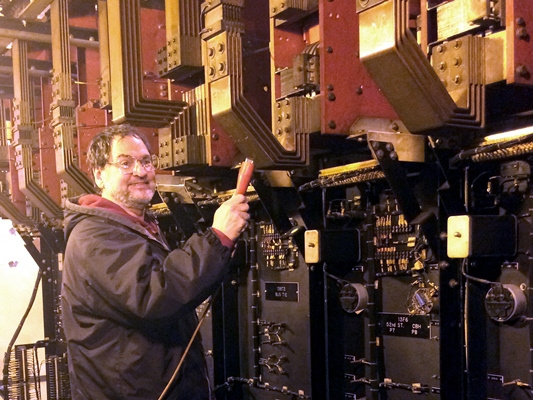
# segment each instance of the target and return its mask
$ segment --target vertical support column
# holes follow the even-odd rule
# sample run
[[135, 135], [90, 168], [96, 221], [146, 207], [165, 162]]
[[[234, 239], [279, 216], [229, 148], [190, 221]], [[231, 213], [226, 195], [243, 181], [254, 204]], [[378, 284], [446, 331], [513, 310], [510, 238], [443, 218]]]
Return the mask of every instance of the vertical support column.
[[34, 117], [34, 102], [33, 89], [28, 72], [27, 45], [26, 41], [15, 40], [12, 47], [14, 79], [14, 92], [15, 96], [13, 116], [13, 143], [15, 151], [15, 166], [18, 173], [18, 184], [20, 189], [33, 205], [43, 213], [42, 217], [35, 212], [37, 221], [44, 217], [55, 223], [62, 217], [62, 210], [35, 180], [34, 167], [34, 150], [39, 148], [37, 132], [33, 125]]
[[53, 70], [53, 101], [51, 105], [52, 123], [54, 131], [54, 147], [56, 151], [56, 168], [58, 173], [68, 186], [78, 193], [92, 193], [94, 189], [89, 179], [79, 168], [78, 152], [76, 136], [75, 115], [75, 103], [73, 99], [71, 75], [68, 15], [68, 5], [67, 0], [54, 0], [50, 7], [51, 22]]

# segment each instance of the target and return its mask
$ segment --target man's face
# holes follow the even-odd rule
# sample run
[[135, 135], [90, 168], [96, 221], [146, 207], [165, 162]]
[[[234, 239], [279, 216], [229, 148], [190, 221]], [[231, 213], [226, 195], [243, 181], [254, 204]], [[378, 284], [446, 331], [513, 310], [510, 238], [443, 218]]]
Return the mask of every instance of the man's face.
[[155, 170], [148, 171], [142, 166], [140, 162], [136, 162], [132, 173], [123, 173], [119, 165], [114, 164], [130, 157], [139, 160], [150, 158], [150, 153], [141, 139], [133, 136], [128, 136], [113, 140], [110, 157], [105, 167], [95, 173], [96, 182], [102, 190], [102, 197], [114, 202], [135, 215], [142, 215], [154, 195], [156, 185], [155, 182]]

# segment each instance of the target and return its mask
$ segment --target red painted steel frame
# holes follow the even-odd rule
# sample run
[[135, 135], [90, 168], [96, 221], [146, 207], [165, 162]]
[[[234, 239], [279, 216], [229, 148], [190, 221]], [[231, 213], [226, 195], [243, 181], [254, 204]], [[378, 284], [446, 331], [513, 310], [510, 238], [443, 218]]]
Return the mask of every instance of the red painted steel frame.
[[359, 57], [359, 20], [356, 11], [356, 1], [321, 0], [319, 4], [319, 18], [321, 42], [320, 55], [320, 62], [322, 105], [322, 133], [350, 134], [350, 127], [359, 116], [395, 119], [399, 118], [362, 64]]

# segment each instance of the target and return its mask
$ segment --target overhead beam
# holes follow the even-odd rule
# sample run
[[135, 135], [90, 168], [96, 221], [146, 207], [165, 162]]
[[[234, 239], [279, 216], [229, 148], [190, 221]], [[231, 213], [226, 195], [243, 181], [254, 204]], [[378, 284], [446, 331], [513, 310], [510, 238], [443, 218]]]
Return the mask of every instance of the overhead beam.
[[[2, 18], [0, 26], [0, 38], [17, 39], [31, 42], [52, 43], [50, 22], [24, 22], [18, 19], [6, 18]], [[98, 37], [98, 31], [93, 29], [89, 29], [70, 27], [70, 44], [76, 47], [85, 48], [99, 48]]]

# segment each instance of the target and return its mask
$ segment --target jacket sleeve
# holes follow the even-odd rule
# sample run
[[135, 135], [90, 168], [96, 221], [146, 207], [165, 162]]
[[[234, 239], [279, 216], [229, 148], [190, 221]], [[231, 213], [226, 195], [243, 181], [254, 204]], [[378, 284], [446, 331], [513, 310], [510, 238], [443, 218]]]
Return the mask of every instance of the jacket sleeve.
[[65, 267], [66, 271], [64, 285], [70, 286], [73, 293], [87, 293], [87, 298], [78, 300], [95, 312], [107, 317], [116, 317], [118, 313], [129, 319], [133, 317], [153, 319], [165, 318], [192, 308], [201, 303], [222, 280], [227, 272], [231, 253], [210, 230], [202, 235], [192, 235], [183, 248], [169, 252], [159, 243], [121, 225], [112, 222], [104, 224], [98, 218], [88, 218], [78, 224], [72, 232], [67, 243], [65, 258]]

